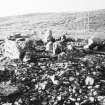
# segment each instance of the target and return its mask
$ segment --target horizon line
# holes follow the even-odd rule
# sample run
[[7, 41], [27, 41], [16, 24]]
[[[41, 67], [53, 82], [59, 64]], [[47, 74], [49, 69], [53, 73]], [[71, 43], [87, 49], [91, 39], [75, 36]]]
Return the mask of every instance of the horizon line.
[[93, 12], [104, 11], [105, 9], [94, 9], [92, 10], [77, 11], [73, 10], [75, 11], [71, 10], [72, 11], [60, 11], [48, 12], [44, 11], [46, 12], [34, 12], [24, 13], [20, 14], [22, 13], [18, 14], [10, 15], [4, 16], [0, 16], [0, 18], [4, 18], [13, 17], [24, 16], [38, 14], [56, 14], [69, 13], [73, 14], [74, 13], [80, 13], [89, 12]]

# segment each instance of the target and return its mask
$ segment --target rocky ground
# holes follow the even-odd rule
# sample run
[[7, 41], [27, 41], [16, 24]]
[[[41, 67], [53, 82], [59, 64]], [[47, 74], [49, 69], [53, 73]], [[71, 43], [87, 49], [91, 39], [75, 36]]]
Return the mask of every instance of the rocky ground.
[[[67, 51], [65, 57], [61, 58], [57, 61], [56, 57], [54, 58], [48, 56], [48, 53], [44, 52], [42, 52], [38, 55], [36, 56], [39, 56], [36, 63], [21, 62], [18, 60], [11, 60], [6, 58], [2, 60], [2, 64], [3, 64], [0, 69], [0, 104], [3, 105], [55, 105], [104, 105], [105, 103], [105, 70], [105, 56], [104, 54], [86, 53], [82, 50], [74, 50], [72, 51]], [[42, 55], [44, 55], [44, 58], [42, 58]]]
[[[66, 34], [67, 37], [72, 36], [76, 38], [88, 38], [88, 37], [96, 34], [98, 35], [102, 34], [103, 35], [105, 34], [104, 30], [105, 22], [105, 10], [101, 10], [97, 11], [88, 12], [80, 13], [60, 13], [36, 14], [32, 14], [21, 16], [0, 18], [0, 74], [0, 105], [105, 105], [105, 67], [105, 53], [85, 52], [79, 48], [79, 50], [67, 51], [66, 52], [64, 57], [60, 56], [58, 61], [56, 57], [49, 56], [51, 55], [46, 52], [42, 51], [41, 53], [37, 52], [37, 57], [35, 57], [36, 62], [32, 63], [27, 62], [23, 62], [23, 63], [19, 60], [12, 60], [8, 58], [4, 58], [2, 54], [3, 54], [4, 50], [1, 50], [3, 48], [2, 43], [3, 43], [3, 39], [11, 35], [20, 34], [25, 37], [33, 36], [35, 38], [43, 38], [47, 28], [52, 30], [53, 36], [58, 37], [62, 35]], [[71, 43], [74, 44], [76, 43]]]

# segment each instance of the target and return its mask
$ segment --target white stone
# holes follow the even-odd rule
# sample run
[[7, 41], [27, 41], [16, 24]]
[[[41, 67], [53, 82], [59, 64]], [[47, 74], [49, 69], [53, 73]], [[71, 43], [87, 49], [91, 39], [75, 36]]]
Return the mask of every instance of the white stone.
[[2, 104], [3, 105], [12, 105], [12, 103], [7, 103], [9, 102]]
[[94, 102], [95, 98], [94, 100], [94, 97], [89, 97], [89, 100], [92, 102]]
[[89, 76], [87, 76], [85, 80], [85, 84], [87, 85], [91, 85], [91, 87], [94, 83], [94, 78], [93, 78]]

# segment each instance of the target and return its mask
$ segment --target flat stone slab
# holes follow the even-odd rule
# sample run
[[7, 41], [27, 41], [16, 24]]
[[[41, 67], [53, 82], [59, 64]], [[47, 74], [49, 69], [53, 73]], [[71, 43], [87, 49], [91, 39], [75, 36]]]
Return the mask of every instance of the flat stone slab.
[[6, 83], [2, 83], [1, 85], [0, 83], [0, 96], [9, 96], [11, 94], [17, 93], [19, 91], [18, 87], [10, 85], [11, 84]]

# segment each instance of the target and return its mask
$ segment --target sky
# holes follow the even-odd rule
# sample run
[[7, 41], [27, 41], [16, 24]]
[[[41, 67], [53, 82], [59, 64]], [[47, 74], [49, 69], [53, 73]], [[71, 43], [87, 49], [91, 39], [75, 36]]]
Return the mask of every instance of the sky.
[[31, 13], [37, 13], [41, 12], [39, 13], [50, 12], [75, 12], [95, 10], [101, 9], [105, 9], [105, 0], [0, 0], [0, 17], [9, 16], [19, 15]]

